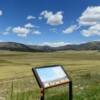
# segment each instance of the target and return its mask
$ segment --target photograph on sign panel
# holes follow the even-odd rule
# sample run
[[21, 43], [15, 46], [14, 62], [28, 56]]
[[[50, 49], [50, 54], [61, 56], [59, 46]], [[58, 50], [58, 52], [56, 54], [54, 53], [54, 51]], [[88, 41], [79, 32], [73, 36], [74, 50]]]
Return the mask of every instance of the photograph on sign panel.
[[36, 69], [37, 72], [43, 85], [45, 86], [43, 87], [48, 87], [60, 84], [68, 82], [69, 80], [66, 74], [62, 68], [61, 66], [55, 66], [55, 67], [41, 68]]

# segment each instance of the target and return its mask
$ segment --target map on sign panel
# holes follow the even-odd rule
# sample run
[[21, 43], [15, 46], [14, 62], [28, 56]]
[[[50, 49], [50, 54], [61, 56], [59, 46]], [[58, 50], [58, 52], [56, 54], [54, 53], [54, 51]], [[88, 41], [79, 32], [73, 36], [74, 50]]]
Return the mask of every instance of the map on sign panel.
[[52, 67], [42, 68], [38, 68], [36, 69], [38, 76], [39, 76], [42, 83], [44, 87], [45, 88], [57, 85], [69, 82], [69, 81], [68, 77], [64, 71], [61, 66], [54, 66]]

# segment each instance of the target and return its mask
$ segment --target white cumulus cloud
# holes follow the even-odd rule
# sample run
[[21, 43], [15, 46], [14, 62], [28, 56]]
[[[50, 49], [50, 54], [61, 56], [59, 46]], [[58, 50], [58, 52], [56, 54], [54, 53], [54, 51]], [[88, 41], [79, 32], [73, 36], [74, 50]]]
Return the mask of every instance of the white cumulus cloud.
[[95, 7], [91, 6], [93, 7], [89, 7], [83, 12], [78, 21], [80, 22], [78, 23], [82, 26], [86, 26], [89, 28], [83, 28], [83, 30], [81, 30], [81, 32], [84, 36], [88, 37], [91, 36], [96, 35], [100, 36], [100, 6], [93, 6]]
[[1, 34], [6, 35], [8, 35], [10, 32], [12, 28], [11, 26], [10, 26], [6, 28], [4, 32], [1, 32]]
[[27, 15], [27, 20], [30, 20], [35, 19], [37, 18], [31, 15], [29, 15], [28, 17]]
[[42, 20], [42, 17], [40, 16], [37, 18], [40, 20]]
[[31, 33], [34, 35], [40, 35], [42, 33], [38, 30], [35, 30]]
[[19, 27], [14, 27], [12, 30], [12, 32], [16, 33], [17, 35], [22, 37], [26, 37], [30, 31], [30, 30], [24, 27], [23, 27], [17, 26]]
[[[21, 27], [22, 26], [12, 27], [10, 26], [6, 28], [4, 32], [0, 32], [0, 34], [6, 35], [14, 33], [18, 36], [23, 37], [27, 37], [27, 36], [29, 33], [35, 35], [40, 35], [42, 33], [40, 31], [35, 29], [35, 26], [30, 23], [29, 23], [25, 25]], [[36, 27], [37, 27], [37, 26], [36, 25]]]
[[87, 37], [96, 35], [100, 36], [100, 6], [89, 6], [91, 7], [87, 7], [86, 9], [81, 15], [78, 19], [77, 22], [79, 23], [76, 25], [72, 25], [64, 30], [63, 29], [63, 33], [71, 33], [80, 28], [81, 26], [81, 31], [80, 31], [82, 35]]
[[86, 25], [84, 26], [89, 25], [100, 24], [100, 6], [93, 6], [95, 7], [91, 6], [93, 7], [88, 7], [82, 14], [78, 20], [79, 24], [82, 25]]
[[44, 46], [45, 45], [53, 47], [57, 47], [67, 45], [71, 43], [59, 42], [45, 42], [40, 44], [38, 44]]
[[11, 31], [12, 27], [10, 26], [6, 28], [6, 31], [9, 32]]
[[4, 15], [3, 14], [3, 11], [1, 9], [0, 11], [0, 16]]
[[68, 34], [73, 32], [79, 28], [77, 25], [72, 25], [70, 26], [64, 30], [63, 29], [63, 33]]
[[95, 24], [97, 25], [94, 25], [90, 27], [87, 29], [82, 30], [81, 32], [84, 36], [88, 37], [92, 35], [92, 36], [95, 35], [99, 35], [100, 37], [100, 24]]
[[31, 28], [36, 27], [30, 23], [28, 23], [23, 26], [26, 28]]
[[48, 11], [46, 10], [42, 12], [41, 11], [41, 16], [43, 16], [46, 20], [47, 18], [47, 24], [52, 25], [58, 25], [63, 24], [63, 12], [61, 11], [56, 12], [55, 15], [52, 11]]

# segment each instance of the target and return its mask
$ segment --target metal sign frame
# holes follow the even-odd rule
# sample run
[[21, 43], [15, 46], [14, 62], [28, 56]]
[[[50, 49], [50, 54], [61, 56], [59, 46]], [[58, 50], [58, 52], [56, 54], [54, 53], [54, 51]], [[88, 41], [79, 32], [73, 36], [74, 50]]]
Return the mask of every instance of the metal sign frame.
[[[44, 66], [32, 68], [32, 71], [35, 77], [40, 88], [41, 93], [41, 97], [40, 100], [44, 100], [45, 94], [45, 89], [46, 89], [58, 86], [63, 85], [68, 83], [69, 85], [69, 100], [72, 100], [73, 98], [72, 84], [72, 80], [71, 79], [65, 70], [62, 65], [49, 65], [51, 66]], [[44, 86], [36, 70], [37, 69], [48, 68], [53, 67], [57, 67], [60, 66], [64, 72], [67, 76], [69, 80], [68, 82], [63, 83], [52, 86], [48, 87], [44, 87]]]

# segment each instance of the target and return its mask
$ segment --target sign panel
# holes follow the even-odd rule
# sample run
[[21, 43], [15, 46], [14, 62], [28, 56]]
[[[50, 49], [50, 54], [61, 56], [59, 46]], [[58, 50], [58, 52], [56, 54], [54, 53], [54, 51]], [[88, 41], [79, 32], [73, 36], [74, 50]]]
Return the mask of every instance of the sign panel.
[[44, 67], [36, 68], [35, 71], [36, 72], [39, 79], [44, 88], [46, 88], [58, 85], [63, 84], [69, 82], [69, 79], [67, 75], [61, 66], [59, 66], [55, 65], [55, 66]]

